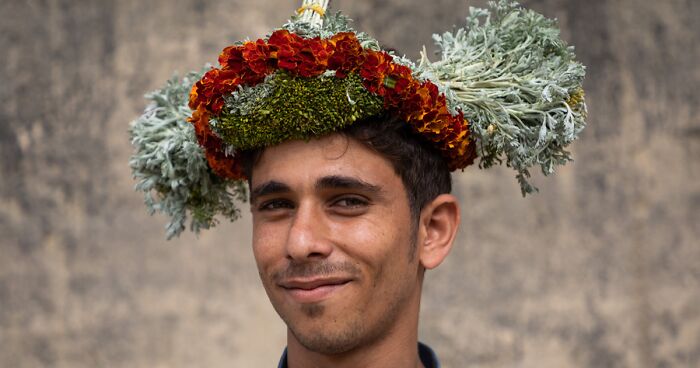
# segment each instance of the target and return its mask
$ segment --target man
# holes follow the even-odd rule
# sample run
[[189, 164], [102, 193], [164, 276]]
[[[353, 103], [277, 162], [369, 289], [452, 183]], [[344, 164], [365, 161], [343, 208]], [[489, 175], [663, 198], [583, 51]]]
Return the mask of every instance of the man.
[[453, 243], [459, 222], [458, 200], [450, 193], [450, 173], [440, 155], [406, 129], [402, 122], [372, 119], [337, 133], [308, 141], [291, 141], [253, 153], [247, 161], [251, 192], [251, 211], [253, 215], [253, 248], [261, 278], [271, 302], [288, 327], [288, 349], [279, 367], [436, 367], [440, 365], [429, 347], [416, 343], [421, 292], [425, 270], [437, 267], [447, 255]]
[[299, 16], [264, 39], [239, 43], [225, 48], [219, 56], [219, 67], [169, 82], [165, 88], [150, 95], [155, 103], [131, 126], [132, 142], [137, 148], [130, 165], [151, 210], [169, 214], [168, 237], [184, 231], [186, 217], [191, 216], [191, 230], [213, 227], [218, 214], [235, 221], [239, 212], [235, 202], [249, 197], [253, 221], [253, 249], [261, 279], [271, 302], [288, 327], [288, 345], [280, 362], [280, 367], [439, 367], [433, 350], [418, 342], [417, 329], [424, 273], [443, 262], [453, 244], [460, 217], [458, 202], [451, 194], [450, 172], [470, 166], [478, 156], [482, 168], [503, 162], [516, 170], [523, 194], [535, 190], [527, 181], [530, 168], [538, 164], [547, 175], [570, 158], [565, 148], [584, 127], [583, 66], [576, 62], [571, 48], [559, 39], [553, 22], [508, 0], [493, 3], [494, 13], [475, 9], [468, 20], [469, 28], [437, 37], [443, 59], [432, 63], [425, 56], [419, 65], [380, 49], [377, 41], [352, 29], [341, 15], [325, 15], [326, 0], [304, 0]]

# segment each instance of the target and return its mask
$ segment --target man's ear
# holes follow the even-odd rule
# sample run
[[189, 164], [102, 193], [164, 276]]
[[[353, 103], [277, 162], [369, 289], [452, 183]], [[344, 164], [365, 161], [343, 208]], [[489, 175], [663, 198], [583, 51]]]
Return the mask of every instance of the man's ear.
[[418, 245], [419, 259], [422, 265], [427, 269], [432, 269], [438, 266], [445, 258], [451, 249], [455, 238], [460, 221], [460, 211], [457, 198], [450, 194], [441, 194], [423, 208], [420, 215]]

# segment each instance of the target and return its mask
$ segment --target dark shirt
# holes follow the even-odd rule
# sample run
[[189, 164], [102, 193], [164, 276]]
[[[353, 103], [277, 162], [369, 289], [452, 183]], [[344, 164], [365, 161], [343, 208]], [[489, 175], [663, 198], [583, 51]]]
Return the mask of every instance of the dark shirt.
[[[423, 365], [427, 368], [440, 368], [440, 365], [436, 355], [432, 349], [426, 345], [418, 342], [418, 349], [419, 357]], [[288, 368], [287, 361], [287, 349], [285, 349], [279, 363], [278, 368]]]

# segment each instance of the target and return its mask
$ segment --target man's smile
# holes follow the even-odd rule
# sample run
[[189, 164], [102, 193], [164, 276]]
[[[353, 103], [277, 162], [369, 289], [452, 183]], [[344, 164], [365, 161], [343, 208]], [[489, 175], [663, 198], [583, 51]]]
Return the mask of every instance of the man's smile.
[[345, 287], [353, 279], [346, 277], [325, 277], [321, 278], [309, 278], [303, 279], [299, 278], [284, 280], [278, 284], [283, 291], [295, 301], [302, 304], [319, 302], [330, 297]]

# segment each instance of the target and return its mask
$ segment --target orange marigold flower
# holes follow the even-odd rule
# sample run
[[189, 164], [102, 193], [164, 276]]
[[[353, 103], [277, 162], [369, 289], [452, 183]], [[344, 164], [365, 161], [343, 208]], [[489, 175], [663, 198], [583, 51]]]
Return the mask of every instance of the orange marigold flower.
[[189, 96], [189, 101], [188, 105], [192, 110], [196, 109], [199, 103], [198, 85], [197, 81], [191, 88]]
[[207, 110], [213, 113], [218, 114], [221, 110], [224, 104], [223, 96], [227, 93], [235, 91], [242, 82], [236, 73], [230, 70], [224, 70], [213, 68], [204, 75], [193, 87], [190, 96], [190, 108], [196, 109], [200, 106], [205, 106]]
[[274, 63], [269, 57], [269, 48], [262, 39], [257, 42], [248, 42], [241, 46], [232, 46], [225, 48], [219, 56], [219, 60], [222, 70], [237, 76], [243, 83], [250, 84], [256, 84], [263, 80], [265, 75], [271, 72], [274, 67]]
[[328, 69], [328, 60], [333, 50], [333, 45], [319, 38], [314, 38], [312, 39], [306, 39], [302, 44], [302, 48], [298, 51], [297, 56], [299, 61], [297, 71], [298, 75], [304, 77], [312, 77], [320, 75]]
[[223, 141], [212, 132], [209, 122], [209, 114], [202, 105], [199, 108], [194, 111], [192, 117], [187, 120], [194, 125], [195, 134], [199, 144], [204, 150], [209, 167], [213, 170], [216, 175], [223, 178], [235, 180], [243, 178], [241, 163], [226, 154], [223, 149], [224, 145]]
[[275, 46], [279, 47], [285, 45], [292, 46], [298, 46], [299, 43], [303, 41], [303, 37], [284, 29], [280, 29], [282, 30], [277, 30], [272, 33], [267, 42], [271, 46]]
[[410, 68], [396, 64], [392, 64], [389, 71], [385, 77], [383, 82], [385, 89], [385, 108], [403, 110], [403, 101], [411, 96], [417, 88], [418, 82], [413, 79]]
[[[476, 145], [470, 137], [468, 130], [466, 130], [462, 136], [461, 139], [451, 142], [452, 148], [448, 149], [443, 149], [443, 154], [448, 160], [448, 166], [449, 170], [453, 170], [462, 169], [474, 163], [477, 156]], [[465, 119], [462, 124], [466, 127], [468, 124]]]
[[286, 30], [278, 30], [273, 33], [268, 40], [268, 45], [272, 46], [273, 53], [270, 55], [276, 57], [278, 67], [285, 70], [291, 71], [295, 71], [300, 62], [297, 50], [303, 49], [304, 40], [303, 38]]
[[230, 70], [236, 73], [240, 73], [245, 67], [245, 61], [243, 57], [243, 46], [230, 46], [223, 49], [218, 59], [221, 69], [226, 70]]
[[192, 116], [186, 120], [193, 124], [195, 132], [198, 142], [201, 146], [205, 146], [207, 137], [207, 127], [209, 123], [209, 113], [201, 106], [192, 112]]
[[336, 71], [336, 77], [343, 78], [352, 72], [356, 71], [361, 62], [363, 50], [354, 33], [350, 32], [342, 32], [334, 35], [329, 41], [334, 47], [334, 52], [330, 57], [328, 63], [328, 69]]
[[240, 180], [245, 178], [242, 168], [242, 164], [240, 161], [233, 158], [220, 151], [209, 152], [207, 149], [206, 154], [207, 162], [216, 175], [222, 178], [233, 180]]
[[390, 69], [393, 58], [388, 53], [366, 50], [362, 64], [359, 71], [360, 76], [363, 78], [365, 87], [371, 92], [383, 97], [385, 90], [384, 81], [386, 74]]
[[248, 42], [243, 45], [242, 56], [243, 60], [245, 60], [247, 68], [253, 73], [260, 75], [266, 75], [273, 71], [275, 65], [274, 61], [270, 58], [270, 48], [264, 40], [259, 39], [255, 42]]

